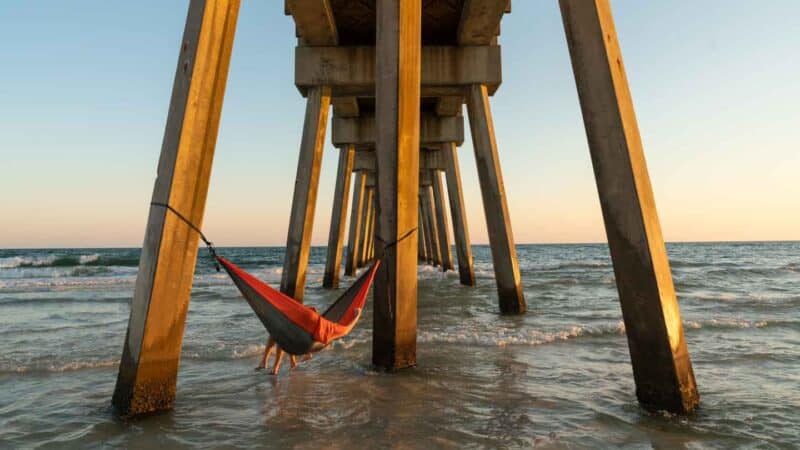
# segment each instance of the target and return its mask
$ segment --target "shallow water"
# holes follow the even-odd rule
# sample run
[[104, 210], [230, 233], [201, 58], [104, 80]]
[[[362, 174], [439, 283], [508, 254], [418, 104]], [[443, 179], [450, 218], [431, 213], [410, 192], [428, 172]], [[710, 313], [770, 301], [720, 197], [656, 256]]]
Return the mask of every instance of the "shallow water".
[[[534, 245], [517, 247], [529, 313], [519, 317], [499, 316], [488, 247], [474, 247], [477, 288], [461, 287], [456, 273], [443, 274], [430, 267], [420, 267], [418, 367], [389, 375], [370, 368], [371, 307], [354, 333], [291, 372], [286, 367], [278, 379], [254, 370], [266, 333], [227, 278], [214, 272], [202, 253], [192, 294], [174, 411], [134, 421], [115, 420], [109, 406], [126, 327], [138, 259], [138, 249], [0, 250], [0, 447], [207, 446], [318, 448], [395, 447], [399, 448], [550, 447], [767, 448], [800, 447], [800, 242], [784, 243], [676, 244], [668, 246], [690, 351], [701, 396], [701, 409], [687, 418], [643, 411], [636, 403], [629, 356], [606, 245]], [[231, 248], [220, 252], [270, 283], [279, 282], [283, 248]], [[325, 248], [312, 249], [306, 303], [323, 306], [338, 294], [320, 288]]]

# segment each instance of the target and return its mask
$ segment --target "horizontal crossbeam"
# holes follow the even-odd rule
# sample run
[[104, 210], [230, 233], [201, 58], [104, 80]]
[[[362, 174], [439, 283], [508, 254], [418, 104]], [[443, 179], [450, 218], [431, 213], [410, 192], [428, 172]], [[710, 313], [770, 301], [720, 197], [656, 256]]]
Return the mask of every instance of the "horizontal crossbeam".
[[[367, 116], [352, 118], [334, 116], [332, 126], [332, 141], [334, 146], [352, 144], [358, 147], [375, 147], [376, 128], [374, 116]], [[420, 144], [425, 145], [438, 144], [448, 142], [454, 142], [458, 145], [462, 145], [464, 138], [464, 116], [437, 116], [422, 113], [420, 123]]]
[[[479, 84], [487, 86], [490, 95], [494, 93], [502, 82], [501, 59], [501, 51], [499, 46], [483, 46], [454, 47], [448, 46], [430, 46], [422, 47], [421, 60], [421, 84], [423, 97], [464, 95], [466, 86]], [[295, 83], [300, 92], [305, 96], [309, 88], [316, 86], [330, 86], [333, 96], [345, 96], [350, 95], [370, 97], [375, 94], [375, 48], [367, 46], [339, 47], [308, 47], [301, 46], [295, 48]]]

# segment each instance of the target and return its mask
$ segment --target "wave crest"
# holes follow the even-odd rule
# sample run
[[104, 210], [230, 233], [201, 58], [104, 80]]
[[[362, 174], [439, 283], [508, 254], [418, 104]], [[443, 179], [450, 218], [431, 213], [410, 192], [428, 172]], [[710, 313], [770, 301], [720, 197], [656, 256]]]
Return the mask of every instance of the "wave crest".
[[0, 258], [0, 269], [33, 268], [50, 268], [65, 267], [88, 266], [102, 266], [106, 267], [111, 266], [138, 267], [139, 261], [139, 256], [103, 255], [96, 253], [79, 255], [59, 255], [55, 254], [31, 256], [17, 256]]

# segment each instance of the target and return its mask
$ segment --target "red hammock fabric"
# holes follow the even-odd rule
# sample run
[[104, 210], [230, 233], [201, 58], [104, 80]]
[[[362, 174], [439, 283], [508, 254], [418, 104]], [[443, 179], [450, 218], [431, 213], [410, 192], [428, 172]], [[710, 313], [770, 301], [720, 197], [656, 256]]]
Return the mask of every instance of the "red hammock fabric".
[[[314, 341], [327, 345], [332, 341], [348, 334], [357, 322], [364, 307], [368, 293], [380, 262], [377, 260], [366, 275], [366, 282], [362, 283], [350, 304], [342, 311], [336, 311], [335, 315], [340, 316], [335, 320], [330, 320], [326, 317], [331, 310], [338, 305], [338, 301], [327, 311], [322, 314], [271, 287], [224, 258], [218, 256], [218, 260], [242, 290], [240, 283], [244, 283], [246, 288], [252, 289], [260, 298], [267, 302], [275, 308], [292, 323], [310, 335]], [[279, 336], [275, 336], [275, 330], [270, 330], [264, 317], [260, 317], [270, 333], [280, 343]], [[258, 313], [256, 306], [252, 308]]]

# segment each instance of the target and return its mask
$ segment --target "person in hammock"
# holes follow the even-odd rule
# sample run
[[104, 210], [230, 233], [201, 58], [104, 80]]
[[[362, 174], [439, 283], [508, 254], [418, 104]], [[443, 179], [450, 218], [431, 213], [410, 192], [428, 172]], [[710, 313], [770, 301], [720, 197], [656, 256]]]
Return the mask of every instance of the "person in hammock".
[[[268, 339], [260, 364], [254, 369], [258, 371], [266, 369], [270, 354], [274, 351], [276, 352], [274, 365], [270, 373], [272, 375], [277, 375], [285, 352], [277, 343], [271, 335]], [[290, 354], [290, 369], [295, 369], [297, 366], [297, 361], [295, 355]], [[311, 352], [305, 354], [302, 361], [306, 361], [312, 358]], [[312, 310], [316, 312], [316, 308], [311, 307]]]

